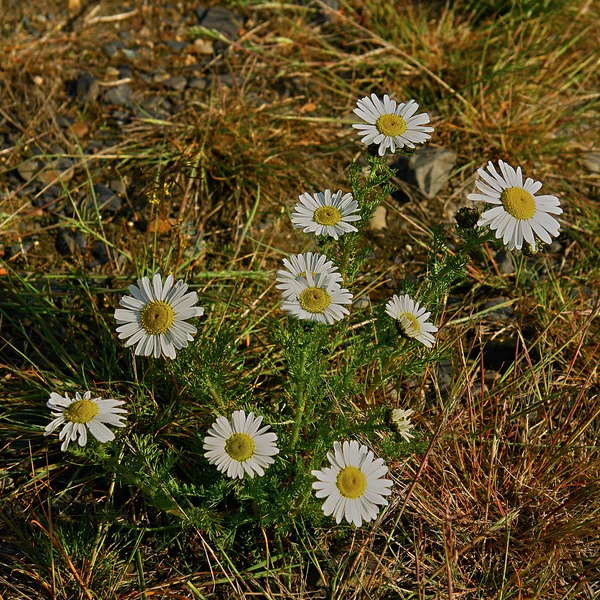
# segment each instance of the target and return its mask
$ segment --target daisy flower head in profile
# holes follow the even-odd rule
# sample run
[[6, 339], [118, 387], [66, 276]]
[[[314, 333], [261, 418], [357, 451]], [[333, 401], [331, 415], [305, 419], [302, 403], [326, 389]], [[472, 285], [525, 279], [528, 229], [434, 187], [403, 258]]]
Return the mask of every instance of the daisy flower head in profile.
[[68, 394], [61, 396], [55, 392], [51, 393], [47, 406], [51, 409], [54, 420], [46, 426], [44, 435], [47, 436], [60, 426], [64, 425], [59, 435], [59, 440], [63, 440], [61, 450], [66, 451], [70, 442], [78, 439], [79, 446], [85, 446], [88, 439], [88, 431], [99, 441], [103, 443], [114, 440], [115, 435], [106, 425], [125, 427], [125, 423], [120, 419], [125, 419], [126, 410], [118, 407], [125, 402], [112, 399], [92, 398], [91, 391], [86, 391], [82, 397], [77, 391], [74, 399], [69, 398]]
[[326, 256], [318, 253], [307, 252], [303, 254], [292, 255], [287, 259], [282, 259], [286, 269], [278, 270], [276, 280], [278, 282], [277, 289], [281, 290], [284, 300], [295, 297], [295, 293], [290, 286], [290, 283], [306, 277], [308, 272], [313, 278], [319, 275], [325, 275], [331, 280], [339, 286], [342, 280], [342, 277], [334, 263], [328, 260]]
[[411, 409], [404, 410], [400, 409], [394, 409], [391, 414], [391, 421], [400, 436], [407, 442], [411, 440], [414, 436], [410, 431], [414, 427], [410, 420], [411, 415], [415, 412]]
[[558, 215], [563, 212], [558, 198], [552, 195], [534, 195], [542, 188], [542, 183], [529, 178], [523, 182], [521, 167], [514, 168], [499, 159], [499, 174], [490, 160], [487, 166], [489, 173], [482, 169], [477, 169], [481, 179], [476, 182], [477, 187], [481, 193], [468, 194], [467, 198], [474, 201], [496, 205], [482, 214], [477, 226], [489, 226], [498, 240], [501, 237], [508, 250], [521, 249], [525, 240], [531, 247], [536, 247], [536, 236], [548, 245], [552, 243], [551, 236], [558, 237], [560, 224], [552, 215]]
[[304, 277], [300, 276], [294, 279], [290, 279], [282, 284], [282, 309], [296, 319], [331, 324], [342, 319], [349, 311], [344, 305], [352, 304], [352, 294], [346, 289], [341, 288], [336, 279], [324, 273], [319, 273], [314, 276], [308, 271]]
[[346, 233], [359, 231], [351, 223], [360, 219], [358, 202], [353, 197], [351, 193], [343, 194], [341, 189], [333, 195], [329, 188], [322, 192], [318, 192], [312, 195], [304, 192], [299, 198], [299, 202], [295, 207], [295, 211], [291, 216], [292, 222], [296, 228], [303, 228], [305, 233], [313, 233], [318, 236], [330, 236], [336, 240]]
[[208, 431], [208, 435], [204, 440], [205, 457], [208, 458], [210, 464], [214, 464], [220, 472], [226, 473], [229, 478], [243, 478], [246, 473], [253, 479], [255, 473], [260, 476], [264, 476], [264, 470], [275, 461], [273, 457], [280, 452], [276, 445], [277, 435], [271, 431], [269, 426], [261, 427], [263, 416], [255, 417], [251, 411], [247, 416], [243, 410], [234, 411], [231, 421], [221, 415]]
[[311, 474], [319, 480], [312, 484], [318, 498], [327, 498], [321, 508], [326, 516], [333, 515], [339, 525], [343, 518], [360, 528], [363, 521], [368, 522], [376, 518], [379, 511], [378, 505], [387, 505], [387, 500], [383, 497], [391, 494], [392, 481], [381, 478], [389, 471], [382, 458], [375, 458], [372, 451], [355, 441], [346, 441], [342, 444], [335, 442], [333, 451], [326, 454], [331, 466], [318, 470], [313, 470]]
[[425, 307], [420, 307], [419, 303], [413, 300], [406, 294], [400, 296], [395, 295], [387, 302], [385, 311], [389, 316], [397, 321], [403, 335], [410, 338], [414, 338], [429, 348], [433, 346], [435, 342], [435, 338], [432, 334], [439, 330], [437, 327], [427, 321], [431, 313], [426, 311]]
[[162, 352], [168, 358], [175, 359], [177, 350], [187, 347], [197, 329], [185, 321], [190, 318], [203, 316], [204, 308], [195, 306], [198, 300], [196, 292], [188, 292], [188, 285], [182, 280], [175, 282], [173, 276], [169, 275], [163, 283], [161, 275], [156, 273], [151, 281], [147, 276], [137, 281], [138, 286], [130, 285], [129, 290], [133, 296], [123, 296], [119, 302], [122, 307], [115, 311], [114, 316], [118, 325], [117, 331], [120, 339], [126, 339], [125, 348], [136, 344], [135, 355], [160, 357]]
[[393, 154], [397, 148], [409, 147], [414, 150], [416, 144], [421, 144], [427, 141], [434, 129], [424, 125], [430, 122], [430, 116], [426, 113], [415, 114], [420, 106], [412, 99], [405, 103], [398, 104], [385, 94], [382, 102], [374, 93], [369, 97], [365, 97], [357, 102], [357, 107], [352, 111], [367, 123], [353, 124], [354, 128], [358, 130], [364, 144], [369, 145], [374, 143], [379, 145], [378, 154], [383, 157], [389, 147]]

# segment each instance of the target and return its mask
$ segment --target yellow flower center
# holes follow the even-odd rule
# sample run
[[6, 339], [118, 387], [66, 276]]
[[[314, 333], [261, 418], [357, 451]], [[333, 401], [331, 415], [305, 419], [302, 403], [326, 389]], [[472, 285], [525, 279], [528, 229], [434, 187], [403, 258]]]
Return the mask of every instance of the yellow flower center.
[[534, 216], [536, 209], [535, 202], [533, 196], [522, 188], [518, 187], [511, 187], [504, 190], [501, 194], [501, 201], [506, 211], [518, 220], [527, 220]]
[[[421, 326], [416, 316], [411, 313], [407, 312], [403, 312], [399, 317], [399, 321], [403, 328], [405, 334], [409, 335], [409, 329], [411, 333], [417, 333], [421, 331]], [[408, 324], [405, 322], [408, 321]]]
[[342, 215], [339, 209], [335, 207], [331, 206], [324, 206], [317, 209], [314, 214], [313, 218], [315, 222], [321, 225], [328, 226], [332, 226], [337, 224], [342, 219]]
[[66, 408], [64, 412], [65, 419], [73, 423], [84, 424], [89, 422], [98, 414], [99, 410], [98, 406], [94, 401], [83, 399], [85, 400], [80, 400], [73, 403]]
[[250, 435], [243, 433], [234, 433], [225, 441], [225, 451], [230, 457], [239, 462], [243, 462], [249, 459], [254, 455], [255, 449], [255, 441]]
[[144, 306], [141, 312], [140, 319], [142, 327], [151, 335], [157, 335], [162, 334], [169, 330], [174, 323], [175, 315], [173, 308], [167, 303], [163, 301], [156, 300], [150, 302]]
[[358, 468], [353, 466], [349, 466], [342, 469], [338, 474], [336, 480], [336, 485], [341, 495], [346, 498], [355, 499], [361, 497], [367, 488], [367, 480], [365, 474]]
[[309, 313], [322, 313], [331, 303], [331, 297], [327, 291], [317, 287], [308, 287], [300, 293], [299, 300], [300, 306]]
[[405, 133], [407, 129], [406, 121], [400, 116], [392, 114], [386, 114], [379, 117], [376, 122], [376, 129], [382, 134], [389, 137], [393, 137], [401, 135]]

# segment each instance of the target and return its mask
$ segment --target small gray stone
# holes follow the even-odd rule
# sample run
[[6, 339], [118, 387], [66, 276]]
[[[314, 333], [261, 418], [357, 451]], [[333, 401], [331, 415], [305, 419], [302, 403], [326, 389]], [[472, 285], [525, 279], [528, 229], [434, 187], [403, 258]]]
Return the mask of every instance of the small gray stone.
[[75, 235], [75, 243], [76, 245], [80, 250], [84, 250], [87, 246], [87, 239], [86, 237], [83, 233], [79, 232]]
[[99, 86], [97, 81], [89, 72], [81, 72], [77, 78], [76, 83], [76, 94], [79, 101], [84, 102], [93, 102], [97, 99], [99, 92]]
[[239, 75], [233, 75], [229, 73], [220, 74], [213, 76], [210, 80], [210, 84], [214, 80], [219, 86], [224, 87], [230, 88], [237, 87], [241, 87], [244, 83], [244, 78]]
[[164, 42], [169, 48], [170, 49], [176, 52], [180, 52], [188, 46], [187, 42], [185, 42], [174, 40], [168, 40]]
[[114, 179], [110, 181], [109, 186], [111, 190], [117, 194], [124, 194], [125, 190], [125, 186], [122, 180], [120, 179]]
[[41, 170], [41, 162], [37, 160], [29, 160], [17, 166], [17, 170], [21, 178], [26, 182], [28, 182], [34, 178], [37, 173]]
[[225, 8], [219, 7], [206, 8], [199, 5], [196, 10], [200, 26], [210, 30], [215, 30], [231, 40], [237, 39], [239, 31], [243, 24], [242, 18]]
[[369, 296], [365, 294], [364, 294], [353, 300], [352, 304], [353, 308], [358, 309], [365, 309], [369, 307], [370, 303]]
[[59, 127], [63, 128], [67, 128], [74, 124], [75, 123], [75, 119], [71, 117], [67, 116], [56, 116], [56, 121]]
[[125, 64], [119, 64], [117, 67], [118, 72], [121, 79], [129, 79], [133, 78], [133, 72], [130, 66]]
[[103, 184], [96, 184], [94, 187], [100, 211], [106, 211], [110, 213], [114, 213], [120, 209], [122, 205], [121, 199], [115, 195], [114, 191], [105, 185]]
[[387, 209], [383, 205], [379, 205], [374, 211], [373, 215], [369, 221], [369, 228], [372, 230], [381, 230], [387, 228], [387, 219], [386, 221]]
[[495, 259], [499, 267], [500, 272], [505, 275], [509, 275], [514, 273], [515, 271], [511, 253], [506, 251], [501, 251], [496, 255]]
[[591, 172], [597, 173], [600, 172], [600, 152], [596, 151], [589, 151], [584, 154], [583, 158], [583, 162], [587, 169]]
[[76, 244], [75, 239], [73, 235], [68, 229], [63, 229], [58, 232], [56, 240], [55, 245], [56, 250], [63, 256], [72, 256], [75, 252], [76, 248]]
[[452, 382], [452, 378], [454, 371], [452, 361], [448, 359], [443, 359], [436, 365], [435, 370], [436, 376], [440, 390], [444, 391], [448, 389]]
[[416, 186], [427, 198], [433, 199], [447, 182], [457, 157], [453, 151], [447, 149], [434, 147], [428, 147], [417, 151], [414, 155], [407, 157], [399, 155], [397, 160], [391, 167], [398, 169], [398, 177], [406, 182]]
[[501, 306], [511, 300], [506, 297], [499, 297], [485, 302], [484, 309], [486, 310], [493, 309], [485, 315], [489, 320], [496, 321], [503, 321], [510, 317], [514, 311], [512, 305]]
[[193, 89], [204, 90], [210, 85], [207, 79], [202, 77], [195, 77], [191, 79], [188, 84], [188, 87]]
[[120, 49], [122, 49], [124, 46], [123, 42], [119, 41], [112, 41], [114, 42], [109, 42], [103, 46], [103, 52], [108, 56], [106, 57], [112, 58], [116, 56]]
[[171, 77], [162, 83], [167, 87], [179, 91], [183, 90], [187, 85], [187, 78], [181, 75]]
[[106, 91], [103, 98], [105, 103], [121, 106], [126, 106], [130, 105], [132, 93], [131, 87], [127, 84], [122, 84], [111, 88]]
[[91, 246], [91, 253], [94, 258], [98, 261], [98, 264], [104, 264], [109, 262], [108, 247], [102, 242], [98, 240]]

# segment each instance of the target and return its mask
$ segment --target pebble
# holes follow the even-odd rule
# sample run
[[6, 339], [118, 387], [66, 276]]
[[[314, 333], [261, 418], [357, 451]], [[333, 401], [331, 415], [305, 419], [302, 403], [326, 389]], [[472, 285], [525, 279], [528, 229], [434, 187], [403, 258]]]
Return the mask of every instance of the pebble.
[[94, 102], [97, 98], [99, 94], [99, 86], [97, 80], [89, 73], [84, 71], [79, 74], [76, 81], [76, 95], [79, 101], [85, 103], [90, 102]]
[[203, 90], [207, 89], [209, 85], [209, 81], [205, 78], [201, 77], [195, 77], [191, 79], [188, 84], [188, 87], [194, 89]]
[[111, 188], [103, 184], [96, 184], [94, 187], [100, 211], [106, 211], [110, 213], [114, 213], [120, 209], [122, 205], [122, 201]]
[[187, 78], [181, 75], [177, 75], [169, 78], [163, 82], [165, 86], [178, 91], [184, 90], [188, 83]]
[[387, 228], [387, 219], [386, 221], [387, 209], [383, 205], [379, 205], [375, 210], [372, 217], [369, 221], [369, 228], [372, 230], [381, 230]]
[[490, 320], [495, 321], [504, 321], [513, 315], [514, 310], [511, 305], [505, 306], [500, 306], [511, 299], [505, 297], [499, 297], [485, 302], [484, 308], [485, 310], [494, 309], [484, 315]]
[[75, 243], [77, 247], [81, 250], [84, 250], [87, 246], [87, 240], [86, 236], [82, 233], [81, 232], [77, 232], [75, 236]]
[[113, 179], [109, 182], [109, 186], [111, 190], [117, 194], [124, 194], [125, 192], [125, 186], [122, 180], [123, 179]]
[[167, 46], [172, 50], [176, 52], [180, 52], [186, 48], [188, 44], [185, 42], [180, 41], [176, 40], [168, 40], [164, 42], [166, 46]]
[[66, 229], [61, 229], [58, 233], [56, 238], [55, 247], [58, 252], [63, 256], [72, 256], [75, 252], [76, 248], [76, 244], [75, 239], [73, 235], [70, 231]]
[[193, 47], [195, 51], [200, 54], [211, 55], [214, 53], [214, 44], [212, 40], [206, 40], [199, 38], [194, 41]]
[[93, 257], [99, 261], [99, 264], [106, 264], [109, 260], [108, 248], [107, 248], [106, 244], [98, 240], [91, 246], [91, 253]]
[[133, 73], [132, 69], [129, 65], [123, 64], [119, 64], [117, 67], [118, 74], [119, 78], [124, 79], [132, 79], [133, 77]]
[[514, 273], [515, 271], [511, 253], [506, 251], [501, 251], [496, 255], [495, 259], [499, 267], [500, 272], [505, 275], [509, 275]]
[[121, 41], [113, 41], [106, 44], [102, 48], [107, 57], [112, 58], [116, 56], [120, 49], [124, 48], [124, 43]]
[[600, 172], [600, 152], [596, 151], [586, 151], [583, 157], [583, 162], [585, 167], [591, 172], [597, 173]]
[[456, 153], [448, 149], [437, 147], [427, 147], [417, 151], [416, 153], [409, 157], [398, 155], [392, 167], [396, 169], [399, 178], [408, 183], [416, 186], [427, 198], [432, 199], [446, 185], [457, 158]]
[[370, 300], [368, 295], [364, 294], [353, 300], [352, 304], [353, 308], [358, 309], [365, 309], [369, 307], [370, 305]]
[[105, 103], [121, 106], [127, 106], [131, 104], [132, 88], [127, 84], [122, 84], [108, 89], [104, 94], [103, 98]]
[[450, 386], [452, 382], [452, 377], [454, 371], [452, 361], [448, 359], [441, 359], [435, 368], [435, 371], [439, 387], [441, 391], [447, 390]]
[[212, 7], [208, 8], [200, 6], [195, 9], [200, 25], [210, 30], [215, 30], [231, 40], [237, 39], [239, 31], [243, 24], [243, 19], [224, 7]]

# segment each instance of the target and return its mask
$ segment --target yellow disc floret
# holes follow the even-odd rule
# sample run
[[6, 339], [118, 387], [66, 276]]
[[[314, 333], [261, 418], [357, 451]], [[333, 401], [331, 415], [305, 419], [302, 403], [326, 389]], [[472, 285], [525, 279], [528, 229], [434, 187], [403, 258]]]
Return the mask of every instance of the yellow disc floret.
[[225, 451], [230, 457], [239, 462], [243, 462], [251, 458], [255, 452], [255, 441], [250, 435], [243, 433], [234, 433], [225, 441]]
[[314, 214], [313, 218], [316, 223], [320, 225], [327, 226], [333, 226], [342, 220], [342, 215], [339, 209], [333, 206], [324, 206], [317, 209]]
[[392, 114], [386, 114], [379, 117], [376, 122], [376, 129], [382, 134], [389, 137], [395, 137], [404, 134], [407, 129], [406, 121], [400, 116]]
[[403, 327], [405, 335], [409, 335], [412, 333], [419, 333], [421, 330], [421, 326], [416, 316], [411, 313], [407, 312], [402, 312], [399, 317], [399, 321]]
[[84, 399], [72, 403], [65, 409], [64, 414], [65, 419], [73, 423], [84, 424], [89, 422], [98, 414], [99, 410], [98, 406], [94, 401]]
[[148, 334], [155, 335], [163, 334], [170, 329], [174, 322], [175, 316], [173, 308], [167, 303], [163, 301], [155, 300], [145, 305], [141, 311], [140, 320], [142, 326]]
[[367, 480], [365, 475], [359, 468], [352, 466], [347, 466], [338, 473], [336, 480], [336, 485], [341, 495], [346, 498], [355, 499], [361, 497], [367, 488]]
[[329, 293], [321, 288], [315, 287], [308, 287], [299, 294], [299, 305], [306, 311], [314, 314], [323, 312], [331, 303], [331, 297]]
[[514, 217], [519, 220], [527, 220], [534, 216], [536, 209], [535, 201], [532, 195], [522, 188], [518, 187], [511, 187], [504, 190], [501, 194], [500, 198], [505, 210]]

